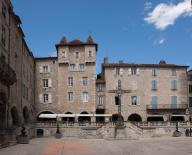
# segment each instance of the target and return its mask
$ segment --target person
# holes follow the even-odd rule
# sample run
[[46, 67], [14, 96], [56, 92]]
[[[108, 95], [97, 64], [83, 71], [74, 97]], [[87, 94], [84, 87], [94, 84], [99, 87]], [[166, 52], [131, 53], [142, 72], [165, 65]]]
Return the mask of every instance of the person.
[[189, 129], [186, 129], [185, 134], [187, 138], [189, 135]]

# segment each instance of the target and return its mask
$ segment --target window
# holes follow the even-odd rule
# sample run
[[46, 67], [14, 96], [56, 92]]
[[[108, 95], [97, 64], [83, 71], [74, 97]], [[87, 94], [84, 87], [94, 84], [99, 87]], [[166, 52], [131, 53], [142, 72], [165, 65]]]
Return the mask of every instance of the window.
[[137, 105], [137, 96], [131, 96], [131, 105]]
[[80, 70], [84, 70], [85, 66], [85, 64], [79, 64], [79, 66]]
[[6, 18], [6, 14], [7, 10], [5, 6], [3, 4], [2, 6], [2, 14], [4, 18]]
[[151, 99], [151, 104], [153, 109], [157, 109], [158, 100], [157, 96], [152, 96]]
[[73, 86], [73, 77], [68, 77], [68, 86]]
[[5, 58], [6, 59], [4, 55], [2, 54], [1, 53], [0, 60], [1, 62], [5, 62]]
[[172, 76], [176, 76], [176, 69], [174, 68], [172, 69], [171, 70], [171, 74]]
[[2, 44], [5, 46], [6, 36], [6, 31], [4, 26], [2, 24], [2, 28], [1, 39]]
[[75, 70], [75, 64], [70, 64], [69, 68], [71, 69], [69, 70]]
[[102, 84], [97, 84], [96, 88], [97, 92], [99, 92], [102, 91], [100, 92], [104, 91], [104, 85]]
[[152, 70], [152, 76], [157, 76], [157, 70], [158, 69], [154, 68]]
[[88, 54], [89, 57], [92, 57], [92, 51], [89, 51]]
[[66, 58], [66, 52], [64, 51], [61, 52], [61, 57], [64, 58]]
[[123, 75], [123, 68], [116, 68], [116, 75]]
[[44, 67], [43, 65], [43, 73], [48, 73], [49, 72], [49, 68], [46, 64]]
[[172, 80], [171, 83], [171, 88], [172, 90], [176, 90], [177, 88], [177, 81], [176, 80]]
[[103, 105], [104, 103], [104, 97], [102, 96], [98, 96], [97, 100], [98, 104], [99, 105]]
[[157, 90], [157, 80], [152, 80], [151, 83], [151, 89], [153, 90]]
[[192, 97], [189, 97], [189, 107], [192, 107]]
[[189, 93], [192, 93], [192, 85], [189, 85]]
[[75, 58], [79, 58], [80, 57], [80, 53], [79, 52], [75, 52]]
[[43, 79], [43, 86], [44, 88], [48, 88], [49, 86], [49, 82], [48, 81], [50, 80], [46, 79]]
[[83, 84], [83, 86], [87, 86], [88, 84], [88, 77], [84, 77], [82, 78]]
[[43, 103], [48, 103], [49, 99], [49, 94], [43, 94]]
[[137, 69], [135, 68], [131, 68], [131, 75], [136, 75], [137, 73]]
[[171, 103], [172, 105], [176, 105], [177, 103], [177, 96], [171, 96]]
[[73, 101], [73, 92], [68, 92], [68, 99], [69, 101]]
[[88, 102], [88, 92], [83, 92], [82, 96], [83, 98], [83, 102]]

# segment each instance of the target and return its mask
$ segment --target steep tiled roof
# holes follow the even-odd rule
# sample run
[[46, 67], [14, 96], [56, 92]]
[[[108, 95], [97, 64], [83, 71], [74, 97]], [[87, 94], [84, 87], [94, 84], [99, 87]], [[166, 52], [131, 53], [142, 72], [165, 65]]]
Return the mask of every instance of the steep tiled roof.
[[71, 45], [84, 45], [85, 43], [77, 39], [75, 39], [73, 40], [67, 44]]
[[102, 63], [103, 67], [107, 68], [122, 67], [146, 67], [151, 68], [155, 67], [160, 68], [188, 68], [189, 66], [178, 65], [172, 64], [135, 64], [123, 63], [119, 64], [121, 63], [113, 63], [109, 64], [103, 64]]
[[91, 36], [88, 37], [86, 42], [80, 41], [82, 40], [75, 39], [69, 42], [67, 42], [67, 40], [64, 36], [59, 43], [60, 44], [56, 44], [56, 48], [58, 49], [58, 47], [63, 46], [78, 46], [91, 45], [95, 45], [96, 47], [96, 52], [97, 50], [97, 46], [99, 46], [95, 43], [94, 42]]

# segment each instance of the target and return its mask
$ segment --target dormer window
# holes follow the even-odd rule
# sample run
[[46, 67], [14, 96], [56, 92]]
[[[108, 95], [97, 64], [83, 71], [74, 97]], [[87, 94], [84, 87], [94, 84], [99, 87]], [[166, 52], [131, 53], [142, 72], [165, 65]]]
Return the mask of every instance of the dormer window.
[[90, 57], [94, 56], [92, 55], [92, 51], [89, 51], [88, 54], [89, 58]]
[[63, 51], [62, 50], [61, 55], [63, 58], [66, 58], [66, 53], [67, 52]]
[[80, 57], [80, 53], [79, 52], [75, 52], [75, 57], [78, 59]]

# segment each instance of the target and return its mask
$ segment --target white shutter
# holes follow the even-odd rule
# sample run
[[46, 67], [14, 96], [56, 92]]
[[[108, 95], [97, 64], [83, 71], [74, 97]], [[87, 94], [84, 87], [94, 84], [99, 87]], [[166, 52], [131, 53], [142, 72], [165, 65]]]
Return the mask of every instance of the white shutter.
[[114, 104], [114, 100], [115, 100], [114, 96], [111, 96], [111, 104]]
[[48, 79], [48, 87], [52, 87], [52, 79]]
[[120, 68], [120, 75], [123, 75], [123, 68]]
[[136, 71], [137, 73], [138, 76], [140, 73], [140, 69], [138, 67]]
[[128, 71], [128, 75], [131, 75], [131, 68], [129, 68]]
[[39, 102], [42, 103], [43, 103], [43, 95], [41, 94], [39, 94]]
[[48, 73], [50, 73], [50, 66], [48, 64]]
[[114, 68], [113, 70], [113, 74], [115, 77], [116, 73], [116, 68]]
[[52, 103], [52, 94], [51, 93], [47, 94], [49, 95], [48, 98], [48, 103]]
[[140, 96], [137, 96], [137, 105], [140, 105]]
[[131, 96], [128, 96], [128, 104], [131, 105], [132, 105], [131, 100]]
[[39, 72], [42, 73], [43, 73], [43, 67], [41, 66], [39, 66]]

